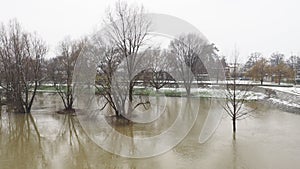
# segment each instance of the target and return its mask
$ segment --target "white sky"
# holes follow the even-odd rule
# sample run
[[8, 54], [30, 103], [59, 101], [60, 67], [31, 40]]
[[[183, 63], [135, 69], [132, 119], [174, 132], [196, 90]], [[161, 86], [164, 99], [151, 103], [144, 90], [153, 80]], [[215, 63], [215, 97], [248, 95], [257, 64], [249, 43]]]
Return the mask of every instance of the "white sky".
[[[178, 17], [187, 21], [194, 25], [207, 37], [209, 41], [215, 43], [220, 50], [220, 54], [231, 56], [236, 45], [240, 54], [240, 61], [244, 61], [251, 52], [261, 52], [264, 56], [269, 57], [272, 52], [280, 52], [285, 54], [287, 59], [292, 53], [300, 55], [300, 1], [296, 0], [214, 0], [129, 0], [129, 2], [135, 2], [139, 4], [143, 4], [148, 12], [168, 14]], [[46, 40], [50, 47], [51, 55], [54, 55], [55, 48], [58, 42], [68, 35], [72, 37], [76, 38], [89, 33], [102, 21], [105, 15], [105, 11], [109, 6], [114, 4], [114, 0], [0, 0], [0, 21], [7, 23], [8, 19], [17, 18], [26, 30], [31, 31], [35, 31], [39, 34]]]

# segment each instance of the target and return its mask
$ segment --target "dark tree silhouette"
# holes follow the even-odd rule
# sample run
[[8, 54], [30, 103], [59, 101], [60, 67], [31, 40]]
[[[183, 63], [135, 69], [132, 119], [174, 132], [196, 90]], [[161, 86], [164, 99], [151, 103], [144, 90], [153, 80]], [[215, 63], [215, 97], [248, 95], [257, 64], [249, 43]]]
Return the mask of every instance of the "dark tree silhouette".
[[30, 113], [31, 109], [36, 93], [37, 88], [40, 82], [43, 78], [41, 72], [41, 67], [43, 59], [47, 52], [47, 48], [45, 42], [35, 34], [28, 33], [22, 29], [20, 25], [16, 20], [11, 20], [7, 26], [1, 23], [0, 34], [0, 61], [2, 66], [1, 73], [2, 79], [0, 84], [4, 91], [6, 95], [7, 101], [12, 107], [15, 112], [24, 113]]
[[240, 120], [244, 119], [251, 116], [251, 112], [254, 110], [249, 110], [243, 109], [244, 104], [246, 100], [246, 97], [251, 86], [247, 87], [243, 87], [245, 88], [242, 90], [238, 90], [237, 87], [238, 86], [237, 81], [238, 76], [237, 71], [237, 67], [238, 53], [239, 52], [235, 51], [234, 56], [234, 66], [232, 76], [232, 81], [227, 83], [226, 94], [226, 101], [224, 106], [223, 104], [223, 108], [229, 116], [231, 118], [232, 122], [233, 139], [235, 140], [236, 138], [237, 121]]
[[82, 49], [84, 44], [84, 40], [77, 41], [71, 40], [67, 38], [61, 42], [60, 43], [58, 47], [58, 51], [60, 55], [56, 58], [60, 61], [59, 62], [56, 68], [58, 68], [56, 70], [57, 74], [55, 75], [57, 80], [57, 84], [55, 86], [57, 91], [63, 102], [66, 111], [73, 111], [73, 102], [74, 104], [73, 90], [74, 86], [72, 84], [72, 80], [74, 67], [77, 59]]

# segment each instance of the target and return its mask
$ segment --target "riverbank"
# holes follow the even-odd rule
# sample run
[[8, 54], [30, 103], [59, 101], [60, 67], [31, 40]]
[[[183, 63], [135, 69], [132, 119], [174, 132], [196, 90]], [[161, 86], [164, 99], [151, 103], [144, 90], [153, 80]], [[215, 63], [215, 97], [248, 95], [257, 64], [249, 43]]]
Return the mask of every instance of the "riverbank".
[[[246, 84], [246, 82], [242, 81], [237, 81], [239, 85], [245, 84], [237, 88], [241, 90], [237, 90], [238, 96], [236, 97], [240, 100], [243, 96], [245, 100], [250, 101], [260, 101], [272, 106], [272, 107], [276, 107], [282, 110], [294, 113], [300, 114], [300, 86], [295, 86], [288, 84], [281, 85], [279, 86], [275, 84], [268, 84], [261, 86], [254, 83], [247, 83], [251, 88], [245, 96], [243, 92], [241, 92]], [[187, 97], [186, 93], [185, 88], [162, 88], [156, 91], [154, 88], [146, 88], [138, 86], [134, 90], [134, 95], [140, 95], [157, 96], [157, 95], [169, 97]], [[192, 88], [190, 97], [215, 98], [226, 98], [226, 91], [224, 85], [207, 85], [200, 88]], [[57, 92], [54, 86], [42, 86], [38, 88], [37, 92], [48, 93], [57, 93]]]
[[257, 86], [259, 87], [254, 87], [252, 90], [256, 92], [264, 93], [266, 96], [267, 97], [261, 101], [265, 102], [267, 104], [274, 106], [282, 110], [294, 113], [300, 114], [300, 88], [299, 86], [289, 87], [276, 86], [278, 87], [271, 86], [273, 87], [267, 86]]
[[[247, 101], [257, 101], [262, 102], [270, 106], [289, 112], [293, 113], [300, 114], [300, 86], [295, 86], [287, 85], [283, 86], [273, 85], [266, 85], [262, 86], [254, 86], [245, 93], [242, 89], [236, 91], [237, 95], [237, 99], [244, 99]], [[226, 90], [224, 89], [209, 87], [205, 88], [200, 88], [192, 89], [191, 97], [199, 97], [220, 98], [226, 98]], [[178, 89], [174, 89], [162, 88], [161, 91], [169, 93], [173, 93], [173, 97], [177, 94], [182, 94], [185, 90], [182, 88]]]

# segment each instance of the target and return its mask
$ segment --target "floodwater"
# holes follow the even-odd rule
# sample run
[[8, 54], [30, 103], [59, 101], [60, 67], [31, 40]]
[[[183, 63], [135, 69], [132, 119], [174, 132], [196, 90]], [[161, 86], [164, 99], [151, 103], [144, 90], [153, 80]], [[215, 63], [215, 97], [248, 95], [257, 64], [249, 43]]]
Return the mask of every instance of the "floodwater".
[[[81, 126], [76, 116], [57, 114], [54, 112], [62, 108], [61, 103], [57, 95], [51, 94], [39, 94], [33, 109], [32, 114], [15, 114], [7, 113], [8, 110], [3, 106], [1, 112], [0, 131], [0, 169], [33, 169], [37, 168], [52, 169], [72, 169], [93, 168], [100, 169], [104, 168], [113, 169], [145, 169], [162, 168], [183, 169], [187, 168], [204, 169], [298, 169], [300, 165], [300, 115], [289, 113], [257, 103], [246, 105], [249, 107], [257, 107], [253, 117], [240, 121], [238, 121], [236, 141], [232, 141], [231, 122], [225, 114], [218, 128], [215, 133], [206, 143], [202, 144], [198, 142], [199, 135], [211, 103], [209, 99], [194, 99], [194, 103], [200, 104], [200, 110], [194, 126], [184, 140], [171, 150], [158, 156], [138, 159], [122, 157], [108, 152], [102, 149], [89, 138]], [[173, 122], [175, 113], [168, 113], [160, 117], [163, 119], [146, 125], [150, 125], [146, 128], [139, 124], [125, 125], [112, 125], [116, 130], [132, 137], [144, 135], [154, 135], [160, 132], [159, 127], [167, 128]], [[110, 140], [112, 145], [132, 146], [125, 143], [118, 139]], [[175, 103], [177, 98], [171, 98], [171, 103]], [[145, 146], [145, 151], [154, 148]]]

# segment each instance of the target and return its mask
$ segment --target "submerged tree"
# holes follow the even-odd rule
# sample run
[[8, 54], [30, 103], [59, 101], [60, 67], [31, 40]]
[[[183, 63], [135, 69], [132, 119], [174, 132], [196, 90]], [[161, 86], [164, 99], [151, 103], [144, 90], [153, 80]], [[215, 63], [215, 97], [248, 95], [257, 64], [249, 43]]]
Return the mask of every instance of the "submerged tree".
[[129, 82], [129, 101], [132, 102], [133, 98], [134, 77], [138, 68], [143, 61], [143, 54], [140, 53], [143, 46], [145, 46], [146, 36], [149, 34], [151, 22], [145, 15], [144, 7], [134, 6], [129, 6], [126, 2], [122, 1], [118, 1], [115, 5], [115, 7], [113, 11], [108, 12], [106, 22], [108, 26], [105, 33], [106, 40], [111, 42], [111, 43], [115, 49], [122, 58], [122, 63], [124, 63]]
[[[121, 116], [123, 112], [130, 112], [132, 107], [131, 104], [133, 101], [133, 89], [136, 84], [140, 74], [143, 70], [144, 64], [147, 64], [145, 60], [145, 52], [148, 48], [145, 44], [147, 36], [149, 32], [151, 22], [146, 18], [143, 7], [129, 5], [123, 1], [118, 1], [113, 9], [108, 12], [104, 23], [107, 26], [101, 31], [95, 33], [90, 40], [89, 45], [89, 50], [92, 51], [97, 69], [96, 82], [96, 87], [98, 90], [99, 94], [105, 98], [103, 110], [108, 103], [111, 109], [112, 108], [117, 116]], [[125, 111], [126, 104], [129, 104], [128, 111]]]
[[94, 48], [98, 48], [103, 51], [103, 56], [99, 58], [96, 58], [97, 66], [97, 71], [96, 78], [95, 82], [98, 94], [99, 94], [105, 98], [106, 102], [101, 110], [105, 108], [107, 104], [112, 108], [117, 116], [120, 116], [120, 112], [114, 100], [113, 94], [112, 91], [112, 83], [113, 75], [121, 61], [121, 55], [116, 51], [118, 50], [102, 42], [100, 38], [98, 40], [94, 39], [94, 41], [98, 41], [98, 46], [93, 46]]
[[223, 104], [223, 108], [229, 116], [231, 118], [232, 122], [233, 139], [235, 140], [236, 136], [236, 129], [237, 121], [240, 120], [244, 119], [250, 116], [252, 111], [251, 110], [247, 110], [243, 108], [249, 90], [251, 86], [246, 87], [246, 85], [242, 90], [238, 90], [237, 77], [238, 79], [237, 68], [238, 53], [236, 50], [234, 53], [234, 64], [232, 76], [232, 81], [227, 83], [226, 94], [226, 101], [224, 106]]
[[22, 29], [20, 25], [16, 20], [11, 20], [7, 26], [1, 23], [0, 34], [0, 59], [2, 67], [2, 81], [1, 85], [5, 91], [8, 103], [12, 105], [14, 111], [21, 113], [29, 113], [33, 104], [39, 82], [43, 79], [41, 72], [41, 67], [43, 59], [47, 52], [47, 48], [45, 42], [35, 34], [28, 33]]
[[57, 56], [58, 64], [60, 65], [56, 65], [56, 77], [57, 83], [55, 86], [57, 91], [63, 102], [66, 111], [72, 111], [73, 109], [74, 98], [73, 94], [73, 90], [74, 86], [72, 84], [73, 72], [76, 61], [83, 47], [84, 43], [84, 41], [77, 41], [67, 38], [61, 42], [60, 43], [58, 47], [59, 56]]

